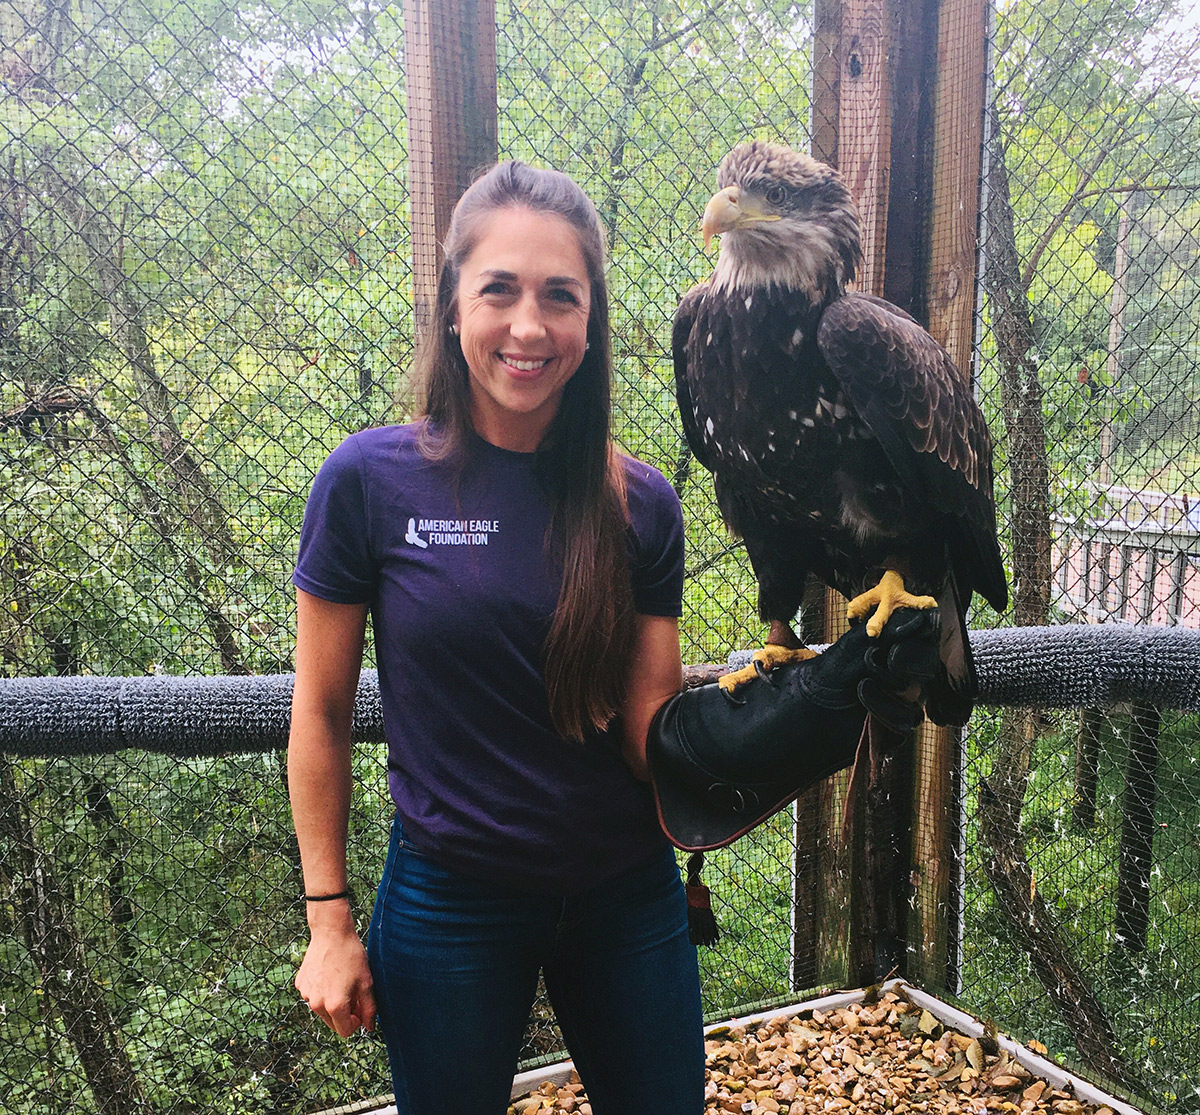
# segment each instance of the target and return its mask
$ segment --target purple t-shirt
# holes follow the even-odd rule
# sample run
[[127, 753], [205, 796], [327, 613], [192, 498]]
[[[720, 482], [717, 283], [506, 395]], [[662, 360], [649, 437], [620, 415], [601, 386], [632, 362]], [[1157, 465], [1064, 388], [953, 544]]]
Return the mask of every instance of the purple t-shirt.
[[[535, 472], [534, 455], [510, 452], [475, 438], [463, 472], [419, 455], [416, 425], [365, 430], [345, 440], [322, 465], [307, 502], [294, 585], [327, 601], [370, 605], [389, 760], [389, 787], [409, 841], [453, 870], [528, 890], [561, 893], [583, 889], [642, 861], [664, 846], [649, 788], [632, 776], [613, 740], [567, 743], [552, 729], [540, 660], [559, 592], [560, 573], [543, 547], [551, 505]], [[631, 458], [625, 463], [631, 528], [627, 534], [636, 609], [645, 615], [680, 616], [683, 574], [683, 532], [679, 500], [660, 472]]]

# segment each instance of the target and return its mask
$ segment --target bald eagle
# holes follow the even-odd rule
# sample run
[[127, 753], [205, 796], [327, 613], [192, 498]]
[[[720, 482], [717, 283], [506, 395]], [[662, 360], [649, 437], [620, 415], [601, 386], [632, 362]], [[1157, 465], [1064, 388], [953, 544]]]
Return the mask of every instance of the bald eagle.
[[847, 596], [851, 618], [868, 617], [868, 633], [877, 635], [894, 607], [939, 607], [941, 672], [926, 694], [926, 713], [939, 724], [965, 724], [977, 692], [964, 612], [976, 591], [1000, 612], [1007, 606], [1007, 586], [996, 536], [991, 440], [979, 407], [948, 354], [908, 313], [883, 299], [846, 290], [861, 262], [859, 218], [851, 196], [835, 169], [786, 147], [756, 141], [737, 147], [725, 157], [701, 226], [706, 244], [719, 233], [721, 251], [712, 276], [685, 294], [675, 317], [672, 342], [677, 399], [687, 442], [695, 457], [712, 473], [725, 524], [743, 539], [759, 585], [759, 615], [770, 627], [764, 660], [771, 663], [803, 649], [792, 628], [810, 574]]

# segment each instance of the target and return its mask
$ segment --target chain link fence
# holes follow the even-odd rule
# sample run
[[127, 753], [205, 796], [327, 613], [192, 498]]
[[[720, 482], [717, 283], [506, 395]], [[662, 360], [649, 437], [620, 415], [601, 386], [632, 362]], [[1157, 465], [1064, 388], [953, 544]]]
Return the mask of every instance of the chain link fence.
[[[281, 673], [291, 668], [292, 562], [305, 495], [319, 462], [350, 431], [407, 417], [413, 343], [402, 15], [398, 6], [276, 0], [267, 8], [204, 0], [13, 0], [0, 9], [0, 676]], [[1200, 626], [1200, 267], [1200, 51], [1194, 14], [1158, 1], [1010, 0], [993, 12], [981, 241], [977, 384], [998, 443], [997, 490], [1019, 624], [1112, 621]], [[306, 1014], [290, 983], [306, 939], [280, 752], [182, 760], [136, 750], [52, 759], [0, 755], [0, 1112], [311, 1112], [387, 1093], [386, 1062], [377, 1038], [335, 1039]], [[712, 267], [695, 231], [722, 154], [748, 135], [807, 146], [814, 56], [812, 11], [789, 0], [497, 2], [500, 153], [566, 169], [594, 198], [610, 233], [618, 438], [678, 482], [688, 530], [684, 660], [709, 663], [762, 640], [749, 564], [721, 527], [707, 476], [687, 467], [674, 405], [668, 331], [678, 296]], [[1064, 713], [980, 710], [965, 739], [961, 949], [951, 993], [1010, 1032], [1087, 1063], [1088, 1035], [1108, 1033], [1141, 1104], [1172, 1112], [1200, 1112], [1200, 962], [1191, 928], [1200, 872], [1196, 719], [1168, 711], [1122, 707]], [[796, 829], [787, 811], [709, 863], [724, 940], [702, 956], [706, 1011], [714, 1018], [788, 1000], [805, 987], [845, 982], [845, 960], [834, 949], [811, 981], [795, 935]], [[389, 820], [381, 747], [359, 746], [350, 867], [364, 924]], [[553, 1019], [539, 1006], [526, 1037], [527, 1064], [561, 1055]], [[1053, 970], [1082, 1007], [1067, 1009], [1049, 987]]]
[[[1196, 254], [1200, 244], [1200, 184], [1194, 152], [1199, 51], [1195, 7], [1156, 3], [1117, 4], [1000, 4], [994, 17], [981, 220], [982, 327], [978, 352], [980, 392], [1001, 438], [999, 466], [1017, 624], [1108, 622], [1196, 627], [1200, 622], [1200, 474]], [[1109, 1067], [1147, 1107], [1199, 1111], [1200, 959], [1190, 953], [1191, 890], [1195, 883], [1197, 718], [1134, 704], [1051, 714], [1015, 710], [977, 715], [967, 741], [967, 831], [961, 995], [974, 1009], [1077, 1063], [1103, 1064], [1106, 1044], [1121, 1051]]]

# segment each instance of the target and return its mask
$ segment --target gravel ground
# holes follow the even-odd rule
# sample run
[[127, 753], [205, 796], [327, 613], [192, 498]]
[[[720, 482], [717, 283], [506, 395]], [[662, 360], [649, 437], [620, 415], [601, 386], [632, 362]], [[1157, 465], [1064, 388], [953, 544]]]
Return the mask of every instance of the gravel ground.
[[[1115, 1115], [1110, 1108], [1082, 1101], [1034, 1076], [986, 1037], [981, 1041], [945, 1028], [932, 1015], [890, 991], [874, 1001], [823, 1012], [811, 1009], [774, 1017], [756, 1026], [728, 1026], [710, 1032], [706, 1041], [707, 1066], [706, 1115], [810, 1115], [847, 1111], [860, 1115], [958, 1115]], [[508, 1115], [556, 1113], [592, 1114], [579, 1078], [572, 1074], [571, 1082], [560, 1086], [550, 1083], [513, 1102]]]

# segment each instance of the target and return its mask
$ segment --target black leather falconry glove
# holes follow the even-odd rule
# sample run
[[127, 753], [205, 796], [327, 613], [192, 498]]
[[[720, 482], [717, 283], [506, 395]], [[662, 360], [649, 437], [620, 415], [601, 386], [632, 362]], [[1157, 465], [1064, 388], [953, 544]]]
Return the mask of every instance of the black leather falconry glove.
[[661, 707], [650, 727], [647, 744], [649, 766], [660, 822], [671, 842], [687, 851], [700, 851], [725, 846], [795, 799], [806, 787], [853, 763], [868, 711], [896, 732], [907, 732], [922, 721], [922, 687], [939, 670], [937, 611], [897, 610], [878, 637], [867, 636], [864, 623], [858, 623], [820, 655], [808, 660], [784, 665], [742, 687], [731, 698], [715, 682], [679, 693]]

